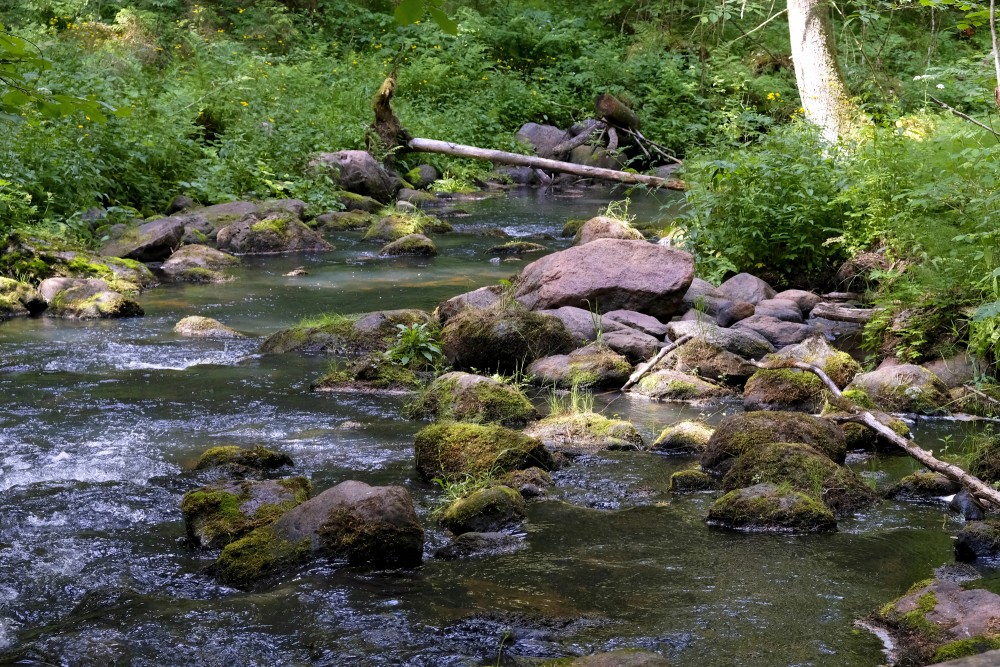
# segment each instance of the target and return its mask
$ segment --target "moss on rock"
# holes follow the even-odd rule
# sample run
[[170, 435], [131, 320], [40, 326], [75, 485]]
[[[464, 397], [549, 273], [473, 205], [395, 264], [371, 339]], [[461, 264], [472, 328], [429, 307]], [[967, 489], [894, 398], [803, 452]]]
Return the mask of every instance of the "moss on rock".
[[757, 371], [749, 380], [744, 389], [744, 408], [749, 411], [760, 410], [790, 410], [814, 413], [820, 411], [826, 401], [826, 388], [822, 381], [814, 374], [796, 369], [781, 369], [767, 370], [763, 369]]
[[348, 362], [345, 367], [334, 367], [314, 384], [310, 385], [310, 391], [349, 391], [367, 393], [410, 393], [419, 389], [423, 384], [415, 372], [388, 359], [383, 354], [371, 354], [362, 358]]
[[494, 486], [476, 491], [465, 497], [457, 500], [447, 507], [440, 519], [441, 524], [456, 535], [469, 532], [496, 532], [517, 526], [525, 519], [526, 506], [521, 494], [508, 486]]
[[201, 455], [194, 469], [200, 470], [217, 467], [225, 467], [235, 472], [264, 471], [274, 470], [286, 466], [295, 465], [289, 455], [265, 448], [259, 445], [251, 449], [242, 448], [235, 445], [225, 445], [208, 449]]
[[718, 484], [713, 478], [702, 471], [698, 468], [683, 470], [673, 473], [670, 478], [669, 488], [672, 493], [688, 493], [714, 490], [718, 489]]
[[398, 333], [396, 325], [433, 324], [433, 318], [426, 312], [414, 308], [345, 315], [334, 313], [304, 319], [296, 326], [269, 336], [261, 346], [261, 353], [285, 353], [293, 351], [308, 353], [323, 353], [350, 356], [360, 356], [373, 352], [384, 352], [395, 343]]
[[415, 438], [416, 467], [425, 481], [440, 477], [449, 481], [486, 474], [498, 475], [512, 470], [536, 467], [546, 470], [553, 468], [553, 458], [540, 440], [496, 424], [484, 425], [457, 422], [432, 424], [418, 432]]
[[631, 422], [608, 418], [593, 412], [550, 415], [525, 429], [526, 434], [539, 438], [549, 447], [559, 451], [576, 452], [593, 452], [610, 449], [640, 449], [645, 445], [642, 436]]
[[705, 449], [714, 431], [711, 427], [702, 422], [689, 420], [685, 420], [664, 428], [652, 445], [651, 449], [658, 452], [673, 454], [686, 454], [699, 453]]
[[222, 581], [230, 585], [242, 588], [247, 587], [264, 578], [275, 575], [308, 559], [311, 549], [311, 537], [304, 536], [294, 541], [286, 538], [275, 532], [272, 524], [255, 530], [244, 537], [229, 544], [224, 548], [213, 569]]
[[513, 241], [493, 246], [487, 250], [487, 254], [492, 255], [504, 256], [528, 254], [536, 253], [545, 251], [547, 248], [540, 244], [523, 241]]
[[829, 509], [810, 495], [773, 484], [758, 484], [751, 487], [731, 491], [716, 501], [710, 509], [706, 521], [709, 525], [736, 530], [755, 532], [828, 532], [836, 530], [836, 520]]
[[522, 426], [538, 417], [538, 413], [522, 391], [514, 387], [483, 376], [460, 372], [450, 372], [434, 380], [416, 401], [407, 407], [408, 414], [413, 417], [481, 423], [497, 423], [509, 427]]
[[636, 394], [656, 400], [679, 401], [693, 401], [713, 399], [731, 395], [731, 391], [727, 388], [710, 382], [698, 377], [672, 370], [660, 369], [644, 376], [639, 381], [630, 391]]
[[939, 473], [924, 470], [913, 473], [904, 477], [900, 481], [887, 491], [886, 497], [921, 500], [931, 500], [954, 494], [961, 490], [962, 486]]
[[602, 343], [593, 343], [565, 355], [554, 355], [535, 360], [528, 368], [528, 372], [533, 378], [534, 383], [544, 386], [552, 386], [565, 389], [595, 387], [622, 386], [632, 372], [632, 365], [627, 359]]
[[381, 250], [379, 254], [382, 256], [434, 256], [438, 254], [437, 250], [432, 240], [422, 234], [411, 234], [405, 236], [385, 245]]

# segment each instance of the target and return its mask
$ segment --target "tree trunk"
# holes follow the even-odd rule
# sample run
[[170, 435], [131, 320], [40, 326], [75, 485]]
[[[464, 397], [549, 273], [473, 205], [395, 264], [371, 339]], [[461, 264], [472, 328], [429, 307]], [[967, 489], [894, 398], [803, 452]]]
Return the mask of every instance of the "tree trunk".
[[627, 106], [615, 97], [607, 93], [602, 93], [596, 98], [595, 105], [596, 114], [604, 119], [611, 124], [637, 131], [640, 125], [639, 117]]
[[828, 0], [788, 0], [787, 5], [792, 57], [796, 76], [797, 87], [806, 119], [819, 126], [825, 139], [833, 144], [858, 121], [858, 111], [850, 100], [838, 63]]

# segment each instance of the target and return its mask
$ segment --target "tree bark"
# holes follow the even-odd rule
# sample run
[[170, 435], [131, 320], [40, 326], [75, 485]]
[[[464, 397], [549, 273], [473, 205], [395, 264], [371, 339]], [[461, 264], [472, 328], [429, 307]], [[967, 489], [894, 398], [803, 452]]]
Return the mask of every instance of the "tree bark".
[[791, 49], [799, 94], [806, 119], [820, 127], [823, 136], [829, 143], [834, 143], [858, 122], [858, 111], [850, 100], [838, 63], [828, 0], [787, 0]]
[[496, 163], [524, 166], [572, 174], [587, 178], [616, 181], [623, 183], [645, 185], [656, 188], [661, 187], [678, 190], [686, 190], [684, 181], [677, 179], [668, 179], [641, 174], [606, 169], [489, 149], [423, 138], [412, 138], [407, 144], [410, 150], [418, 152], [428, 152], [490, 161]]
[[627, 106], [615, 97], [607, 93], [603, 93], [597, 97], [595, 104], [595, 109], [597, 116], [602, 117], [611, 124], [637, 131], [640, 125], [639, 117]]

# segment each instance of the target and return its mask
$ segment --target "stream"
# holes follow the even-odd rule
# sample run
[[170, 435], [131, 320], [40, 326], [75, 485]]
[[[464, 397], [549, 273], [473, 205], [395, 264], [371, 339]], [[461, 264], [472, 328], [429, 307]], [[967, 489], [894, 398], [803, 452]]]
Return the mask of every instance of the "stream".
[[[244, 258], [229, 284], [160, 286], [140, 296], [146, 317], [114, 321], [12, 320], [0, 327], [0, 583], [0, 665], [340, 665], [481, 666], [634, 647], [659, 652], [679, 666], [870, 666], [884, 663], [881, 641], [853, 624], [953, 559], [951, 537], [962, 521], [939, 506], [887, 501], [839, 523], [839, 533], [803, 536], [742, 534], [710, 529], [703, 523], [712, 495], [672, 496], [667, 489], [671, 473], [692, 466], [692, 459], [637, 452], [611, 452], [583, 458], [558, 473], [546, 499], [529, 503], [524, 550], [479, 560], [442, 561], [432, 555], [449, 538], [427, 518], [440, 495], [414, 473], [413, 436], [423, 425], [400, 416], [407, 397], [308, 392], [308, 385], [327, 369], [329, 359], [296, 355], [260, 356], [262, 338], [316, 314], [433, 306], [449, 297], [511, 276], [523, 263], [492, 262], [485, 250], [499, 241], [476, 232], [493, 227], [530, 241], [558, 235], [566, 219], [593, 217], [607, 202], [607, 192], [592, 190], [572, 199], [537, 192], [460, 204], [469, 215], [450, 219], [457, 232], [435, 237], [439, 257], [384, 259], [356, 233], [334, 234], [335, 253]], [[408, 487], [428, 531], [424, 565], [410, 571], [316, 565], [264, 591], [242, 592], [222, 586], [203, 572], [217, 554], [186, 547], [179, 500], [208, 479], [191, 469], [201, 451], [220, 444], [264, 445], [290, 454], [297, 464], [287, 473], [308, 476], [318, 492], [347, 479]], [[705, 408], [598, 395], [596, 409], [632, 420], [650, 443], [664, 426], [700, 415], [715, 423], [739, 405]], [[249, 336], [235, 341], [189, 339], [171, 331], [178, 319], [197, 314], [215, 318]], [[922, 420], [914, 428], [918, 443], [932, 449], [960, 441], [974, 425]], [[906, 457], [882, 456], [852, 464], [882, 486], [919, 468]], [[661, 201], [642, 200], [631, 205], [636, 216], [659, 216]], [[293, 278], [282, 275], [301, 265], [310, 274]], [[570, 240], [540, 240], [555, 251]]]

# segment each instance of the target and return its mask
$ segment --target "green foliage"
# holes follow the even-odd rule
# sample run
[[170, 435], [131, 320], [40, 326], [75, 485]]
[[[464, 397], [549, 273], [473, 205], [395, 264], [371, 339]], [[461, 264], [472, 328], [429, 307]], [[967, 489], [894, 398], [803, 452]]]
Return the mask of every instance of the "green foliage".
[[396, 324], [398, 332], [396, 342], [386, 353], [387, 358], [405, 367], [427, 368], [439, 365], [443, 360], [443, 354], [434, 332], [424, 322], [409, 325]]

